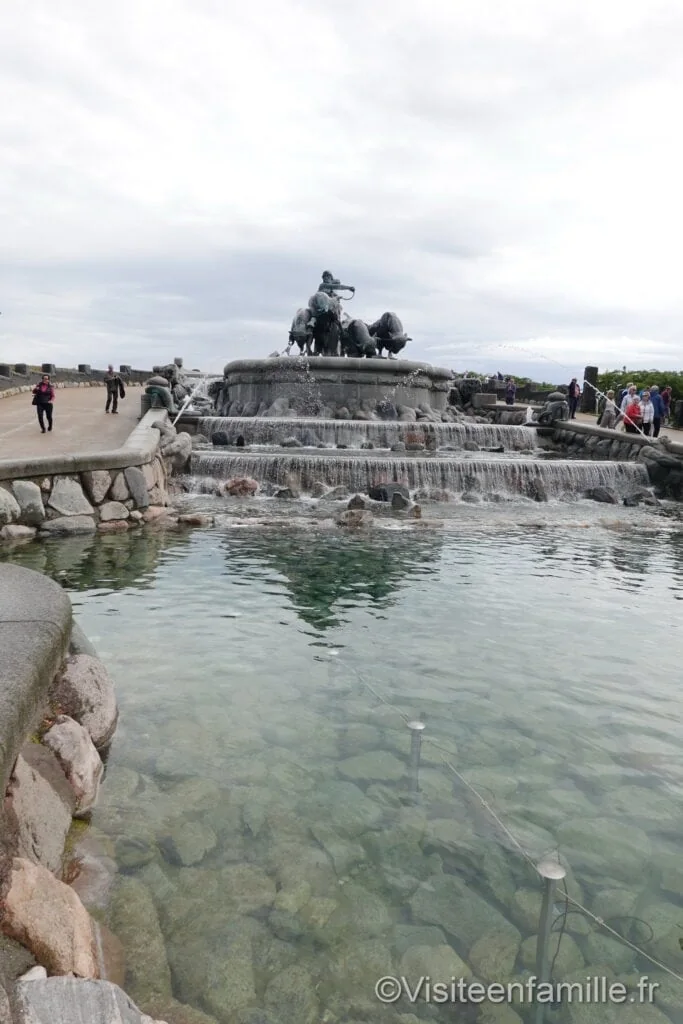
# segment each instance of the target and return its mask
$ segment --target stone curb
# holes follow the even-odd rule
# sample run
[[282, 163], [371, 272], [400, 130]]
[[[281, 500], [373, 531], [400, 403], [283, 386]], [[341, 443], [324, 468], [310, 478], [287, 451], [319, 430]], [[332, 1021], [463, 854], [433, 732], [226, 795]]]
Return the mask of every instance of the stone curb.
[[159, 444], [160, 432], [152, 425], [159, 420], [166, 422], [168, 415], [165, 410], [150, 410], [134, 429], [122, 446], [117, 449], [99, 452], [20, 459], [12, 459], [0, 460], [0, 480], [6, 480], [56, 475], [67, 475], [103, 469], [124, 469], [128, 467], [138, 467], [151, 461]]

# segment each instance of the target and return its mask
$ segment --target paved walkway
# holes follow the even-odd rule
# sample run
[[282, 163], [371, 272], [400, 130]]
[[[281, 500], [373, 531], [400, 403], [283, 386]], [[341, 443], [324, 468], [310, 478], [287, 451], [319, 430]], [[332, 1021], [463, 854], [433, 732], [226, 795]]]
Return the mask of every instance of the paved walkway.
[[128, 388], [125, 400], [119, 400], [119, 411], [117, 415], [105, 414], [106, 390], [102, 388], [57, 388], [54, 406], [54, 427], [52, 432], [40, 433], [35, 408], [31, 405], [32, 395], [27, 393], [0, 400], [0, 459], [9, 459], [50, 455], [74, 454], [115, 449], [123, 444], [137, 424], [140, 413], [141, 388]]

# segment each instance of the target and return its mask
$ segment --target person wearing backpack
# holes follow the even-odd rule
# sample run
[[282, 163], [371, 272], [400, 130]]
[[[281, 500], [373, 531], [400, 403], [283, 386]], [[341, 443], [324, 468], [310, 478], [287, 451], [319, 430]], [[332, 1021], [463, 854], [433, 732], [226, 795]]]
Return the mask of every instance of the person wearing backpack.
[[47, 430], [52, 432], [53, 426], [53, 406], [55, 395], [55, 389], [51, 383], [49, 374], [44, 374], [40, 382], [34, 387], [32, 392], [33, 396], [32, 404], [36, 407], [37, 416], [41, 432], [46, 433], [45, 420], [47, 421]]
[[109, 413], [111, 407], [112, 414], [118, 414], [118, 403], [119, 397], [125, 398], [125, 389], [123, 383], [119, 374], [115, 372], [113, 366], [109, 365], [108, 370], [104, 377], [107, 393], [105, 412]]

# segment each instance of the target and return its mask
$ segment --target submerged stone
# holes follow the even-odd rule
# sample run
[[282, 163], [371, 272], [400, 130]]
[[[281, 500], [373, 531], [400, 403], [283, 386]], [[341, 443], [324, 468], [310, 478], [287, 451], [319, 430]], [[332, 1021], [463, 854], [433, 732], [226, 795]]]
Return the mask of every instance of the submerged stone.
[[389, 752], [381, 750], [359, 754], [339, 763], [339, 772], [343, 777], [356, 781], [369, 781], [382, 782], [399, 781], [406, 773], [406, 765]]
[[305, 818], [315, 821], [330, 821], [335, 829], [342, 835], [355, 837], [378, 826], [383, 816], [383, 811], [377, 804], [367, 798], [359, 787], [350, 782], [324, 782], [310, 794], [306, 795], [299, 805], [299, 813]]

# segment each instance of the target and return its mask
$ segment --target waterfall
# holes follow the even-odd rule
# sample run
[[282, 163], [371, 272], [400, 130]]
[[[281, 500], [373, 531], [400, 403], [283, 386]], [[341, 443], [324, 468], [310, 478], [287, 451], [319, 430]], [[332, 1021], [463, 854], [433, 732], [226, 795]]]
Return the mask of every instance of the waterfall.
[[388, 448], [400, 442], [435, 443], [438, 449], [448, 445], [462, 449], [464, 442], [474, 442], [481, 447], [503, 447], [507, 450], [520, 450], [536, 447], [536, 433], [534, 427], [466, 422], [454, 423], [411, 422], [370, 420], [364, 421], [323, 420], [315, 418], [279, 418], [201, 417], [198, 422], [198, 431], [209, 440], [215, 432], [224, 432], [232, 442], [241, 435], [247, 445], [276, 445], [286, 438], [295, 438], [308, 447], [323, 445], [344, 445], [350, 448], [360, 448], [364, 442], [370, 442], [377, 448]]
[[249, 477], [263, 483], [285, 486], [294, 481], [303, 492], [310, 491], [319, 481], [331, 486], [342, 486], [351, 491], [367, 491], [368, 486], [388, 482], [402, 482], [411, 489], [444, 490], [456, 493], [473, 492], [506, 494], [511, 496], [530, 495], [541, 489], [549, 498], [558, 498], [567, 492], [580, 493], [595, 487], [607, 487], [623, 496], [635, 490], [649, 487], [648, 471], [640, 463], [560, 460], [544, 461], [529, 459], [471, 457], [462, 459], [418, 456], [409, 457], [321, 452], [243, 453], [216, 450], [209, 452], [196, 451], [192, 456], [191, 471], [197, 489], [204, 489], [201, 479], [225, 480], [235, 477]]

